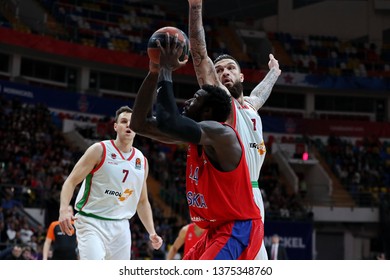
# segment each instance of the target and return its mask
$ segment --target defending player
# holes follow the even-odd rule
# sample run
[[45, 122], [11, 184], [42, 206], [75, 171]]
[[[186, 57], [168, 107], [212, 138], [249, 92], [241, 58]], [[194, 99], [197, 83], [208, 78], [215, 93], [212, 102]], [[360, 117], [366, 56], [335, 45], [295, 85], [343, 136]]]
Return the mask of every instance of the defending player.
[[[202, 19], [202, 0], [188, 0], [189, 4], [189, 34], [191, 45], [191, 52], [193, 59], [198, 82], [201, 87], [204, 84], [212, 84], [227, 89], [232, 97], [233, 106], [232, 113], [228, 121], [229, 124], [236, 128], [244, 144], [246, 157], [253, 188], [254, 200], [260, 209], [262, 218], [264, 223], [265, 213], [263, 199], [258, 184], [261, 168], [265, 158], [266, 150], [263, 137], [261, 118], [257, 112], [263, 105], [270, 95], [273, 86], [281, 72], [277, 61], [271, 53], [270, 57], [269, 66], [270, 70], [264, 80], [255, 87], [248, 98], [243, 96], [243, 86], [244, 76], [241, 72], [239, 64], [232, 56], [226, 55], [221, 55], [213, 62], [208, 56], [206, 47], [205, 34]], [[268, 259], [267, 253], [263, 244], [257, 259]]]

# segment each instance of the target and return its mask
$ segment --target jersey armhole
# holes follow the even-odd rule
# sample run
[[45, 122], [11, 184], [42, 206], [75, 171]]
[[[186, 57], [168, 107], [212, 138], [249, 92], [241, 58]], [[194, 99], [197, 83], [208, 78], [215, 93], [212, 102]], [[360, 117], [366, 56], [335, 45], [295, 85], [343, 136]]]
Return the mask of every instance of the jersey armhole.
[[99, 170], [100, 168], [103, 164], [105, 160], [106, 154], [106, 147], [104, 143], [102, 142], [99, 143], [102, 145], [103, 149], [103, 153], [102, 158], [100, 162], [91, 172], [91, 174], [92, 174]]
[[231, 110], [232, 123], [232, 127], [236, 128], [237, 126], [237, 106], [233, 97], [231, 97], [232, 111]]

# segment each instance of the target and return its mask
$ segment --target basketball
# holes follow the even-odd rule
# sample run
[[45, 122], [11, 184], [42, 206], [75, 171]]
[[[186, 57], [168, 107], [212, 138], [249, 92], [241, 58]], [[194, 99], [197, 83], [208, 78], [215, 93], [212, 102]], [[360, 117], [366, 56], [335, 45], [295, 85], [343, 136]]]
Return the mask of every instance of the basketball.
[[181, 30], [175, 27], [171, 26], [167, 26], [159, 29], [153, 33], [148, 42], [147, 48], [147, 52], [150, 59], [153, 63], [159, 64], [160, 60], [160, 50], [155, 40], [159, 40], [162, 46], [165, 47], [166, 41], [166, 33], [170, 34], [169, 35], [169, 39], [171, 44], [173, 44], [175, 34], [178, 34], [178, 42], [184, 43], [183, 52], [178, 60], [183, 61], [186, 55], [189, 56], [190, 43], [187, 35]]

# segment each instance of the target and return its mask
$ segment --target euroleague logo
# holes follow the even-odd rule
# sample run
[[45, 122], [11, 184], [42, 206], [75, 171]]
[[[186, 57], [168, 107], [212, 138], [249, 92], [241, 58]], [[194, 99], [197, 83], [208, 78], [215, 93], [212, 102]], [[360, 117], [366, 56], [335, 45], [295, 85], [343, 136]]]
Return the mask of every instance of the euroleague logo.
[[141, 170], [141, 159], [140, 158], [136, 158], [135, 163], [135, 169]]

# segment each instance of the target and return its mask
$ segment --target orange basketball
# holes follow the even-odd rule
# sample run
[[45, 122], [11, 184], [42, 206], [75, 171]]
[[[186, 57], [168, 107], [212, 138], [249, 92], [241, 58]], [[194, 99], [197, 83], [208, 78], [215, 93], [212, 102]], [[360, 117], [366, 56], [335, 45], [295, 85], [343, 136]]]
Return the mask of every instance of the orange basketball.
[[168, 33], [171, 45], [174, 41], [175, 34], [178, 34], [178, 41], [184, 43], [183, 52], [179, 59], [179, 60], [183, 61], [186, 55], [189, 56], [190, 43], [187, 35], [181, 30], [175, 27], [171, 26], [167, 26], [159, 29], [153, 33], [148, 42], [147, 48], [147, 52], [150, 59], [153, 63], [159, 64], [160, 60], [160, 50], [155, 40], [159, 40], [162, 46], [164, 47], [166, 43], [166, 33]]

